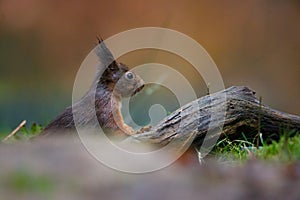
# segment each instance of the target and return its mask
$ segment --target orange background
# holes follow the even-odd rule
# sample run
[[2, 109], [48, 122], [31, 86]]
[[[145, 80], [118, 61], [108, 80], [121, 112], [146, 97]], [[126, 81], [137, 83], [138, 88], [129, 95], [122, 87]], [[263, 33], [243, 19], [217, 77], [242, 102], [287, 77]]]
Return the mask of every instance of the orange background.
[[[226, 0], [198, 1], [194, 0], [178, 1], [171, 0], [165, 1], [123, 1], [119, 0], [101, 1], [85, 1], [81, 0], [69, 1], [47, 0], [1, 0], [0, 5], [0, 121], [0, 126], [9, 129], [17, 125], [21, 119], [26, 119], [45, 124], [65, 107], [71, 103], [71, 94], [75, 75], [82, 61], [95, 44], [97, 34], [105, 38], [125, 30], [138, 27], [151, 26], [166, 27], [185, 33], [200, 43], [208, 52], [216, 63], [223, 77], [226, 87], [234, 85], [246, 85], [258, 92], [258, 96], [263, 96], [263, 102], [271, 107], [291, 113], [300, 115], [300, 78], [300, 4], [297, 0], [273, 1], [251, 0]], [[155, 54], [150, 52], [133, 57], [124, 58], [124, 62], [132, 67], [147, 61], [148, 57]], [[199, 91], [204, 89], [203, 84], [199, 84]]]

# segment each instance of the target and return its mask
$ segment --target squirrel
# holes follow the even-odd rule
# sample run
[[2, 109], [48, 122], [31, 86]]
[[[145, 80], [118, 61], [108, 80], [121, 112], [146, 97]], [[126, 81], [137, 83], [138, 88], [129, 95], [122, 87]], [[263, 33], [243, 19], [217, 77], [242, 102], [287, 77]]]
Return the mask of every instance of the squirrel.
[[[110, 134], [108, 135], [125, 137], [136, 133], [133, 129], [124, 122], [121, 112], [121, 99], [124, 97], [129, 97], [134, 95], [140, 91], [144, 86], [144, 82], [138, 75], [128, 70], [130, 69], [124, 64], [117, 62], [108, 48], [107, 48], [102, 39], [97, 38], [98, 40], [98, 44], [94, 50], [100, 62], [97, 73], [91, 88], [81, 99], [72, 106], [67, 108], [51, 122], [46, 126], [39, 136], [54, 135], [54, 133], [70, 132], [76, 129], [73, 114], [75, 112], [78, 119], [76, 119], [76, 126], [92, 128], [96, 127], [98, 124], [105, 132]], [[95, 121], [95, 112], [97, 117]]]

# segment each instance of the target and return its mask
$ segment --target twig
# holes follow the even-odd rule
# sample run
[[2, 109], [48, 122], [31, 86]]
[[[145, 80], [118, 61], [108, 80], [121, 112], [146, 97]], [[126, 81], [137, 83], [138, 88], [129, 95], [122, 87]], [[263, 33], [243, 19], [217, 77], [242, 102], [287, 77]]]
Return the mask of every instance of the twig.
[[255, 147], [259, 147], [259, 137], [261, 134], [261, 121], [262, 107], [262, 96], [260, 96], [259, 99], [259, 106], [258, 121], [258, 130], [257, 137], [258, 135], [257, 140], [257, 146]]
[[14, 129], [11, 133], [2, 140], [2, 142], [5, 142], [6, 141], [16, 134], [19, 130], [21, 128], [26, 124], [26, 120], [23, 120], [18, 127]]

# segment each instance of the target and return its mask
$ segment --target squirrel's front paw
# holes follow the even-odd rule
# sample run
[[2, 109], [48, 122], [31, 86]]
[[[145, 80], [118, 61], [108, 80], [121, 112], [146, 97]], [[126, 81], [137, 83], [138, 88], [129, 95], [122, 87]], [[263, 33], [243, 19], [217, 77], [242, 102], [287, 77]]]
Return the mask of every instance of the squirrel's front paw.
[[150, 126], [152, 125], [147, 125], [149, 126], [142, 127], [139, 131], [138, 129], [137, 133], [142, 133], [150, 131], [152, 127]]
[[128, 135], [132, 135], [136, 134], [136, 131], [130, 127], [126, 125], [123, 125], [121, 128], [122, 131], [124, 132]]

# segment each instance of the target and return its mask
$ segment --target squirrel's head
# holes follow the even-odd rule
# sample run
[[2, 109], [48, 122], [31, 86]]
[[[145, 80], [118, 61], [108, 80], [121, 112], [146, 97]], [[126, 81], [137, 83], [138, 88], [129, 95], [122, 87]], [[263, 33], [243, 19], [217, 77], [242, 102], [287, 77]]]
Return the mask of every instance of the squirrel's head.
[[[100, 63], [99, 70], [101, 75], [96, 78], [98, 84], [100, 83], [102, 88], [104, 85], [108, 89], [114, 91], [114, 94], [118, 95], [122, 97], [127, 97], [132, 96], [141, 90], [144, 86], [144, 82], [138, 75], [131, 71], [129, 69], [125, 64], [119, 63], [115, 60], [112, 54], [101, 39], [98, 39], [99, 43], [96, 49], [96, 53], [99, 58]], [[105, 67], [108, 65], [107, 69]]]
[[114, 90], [117, 94], [119, 94], [123, 97], [127, 97], [135, 95], [138, 92], [144, 87], [144, 82], [138, 75], [131, 71], [129, 71], [127, 66], [121, 63], [119, 65], [121, 70], [119, 71], [122, 71], [120, 75], [121, 75], [116, 84]]

